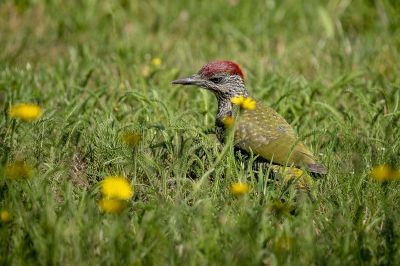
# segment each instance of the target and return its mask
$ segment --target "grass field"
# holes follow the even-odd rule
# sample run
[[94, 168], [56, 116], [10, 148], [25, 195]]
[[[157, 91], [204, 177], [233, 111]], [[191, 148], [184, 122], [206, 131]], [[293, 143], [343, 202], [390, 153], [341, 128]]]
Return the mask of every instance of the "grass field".
[[[400, 169], [400, 5], [398, 1], [383, 0], [277, 1], [168, 1], [51, 1], [0, 1], [0, 160], [0, 210], [10, 213], [0, 221], [0, 265], [311, 265], [398, 265], [400, 261], [400, 183], [396, 181], [379, 183], [370, 176], [373, 166], [385, 164]], [[214, 125], [216, 101], [211, 93], [196, 88], [173, 86], [171, 80], [195, 73], [204, 63], [217, 59], [231, 59], [243, 67], [248, 88], [252, 95], [282, 114], [329, 169], [327, 176], [316, 180], [309, 194], [297, 188], [296, 184], [282, 180], [268, 182], [264, 175], [258, 177], [234, 158], [231, 153], [221, 153], [222, 148], [211, 131]], [[121, 214], [105, 214], [97, 207], [100, 196], [99, 182], [107, 176], [123, 175], [132, 182], [135, 194]], [[10, 107], [23, 102], [38, 104], [44, 112], [39, 119], [30, 122], [9, 118]], [[7, 165], [23, 162], [31, 167], [31, 178], [17, 181], [6, 177]], [[231, 184], [239, 181], [250, 184], [251, 192], [236, 198], [230, 191]], [[127, 132], [139, 133], [142, 139], [134, 148], [124, 144], [120, 137]]]

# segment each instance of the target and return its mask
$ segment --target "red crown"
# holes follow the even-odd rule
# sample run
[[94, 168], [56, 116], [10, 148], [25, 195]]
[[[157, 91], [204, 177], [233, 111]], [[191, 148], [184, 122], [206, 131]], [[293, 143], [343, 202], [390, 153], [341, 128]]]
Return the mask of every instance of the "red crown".
[[210, 77], [218, 73], [224, 73], [234, 75], [238, 75], [242, 78], [244, 78], [243, 72], [237, 64], [231, 61], [225, 60], [219, 60], [217, 61], [213, 61], [203, 66], [199, 72], [199, 74], [205, 77]]

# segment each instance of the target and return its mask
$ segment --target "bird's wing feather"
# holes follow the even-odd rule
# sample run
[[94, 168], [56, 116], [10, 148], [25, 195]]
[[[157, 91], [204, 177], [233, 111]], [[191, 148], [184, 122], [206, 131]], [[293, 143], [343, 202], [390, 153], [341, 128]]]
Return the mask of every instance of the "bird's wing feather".
[[314, 156], [304, 144], [298, 140], [298, 136], [284, 118], [277, 113], [272, 109], [257, 102], [256, 108], [252, 110], [244, 110], [239, 119], [235, 133], [235, 141], [238, 147], [247, 151], [251, 151], [270, 161], [280, 164], [285, 165], [285, 163], [298, 165], [305, 164], [315, 164]]

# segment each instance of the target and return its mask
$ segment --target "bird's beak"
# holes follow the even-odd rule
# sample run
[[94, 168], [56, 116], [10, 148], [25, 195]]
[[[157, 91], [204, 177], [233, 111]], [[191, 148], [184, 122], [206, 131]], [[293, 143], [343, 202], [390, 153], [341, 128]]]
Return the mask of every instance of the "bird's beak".
[[176, 80], [172, 81], [172, 84], [187, 85], [193, 85], [202, 86], [204, 83], [205, 82], [199, 75], [195, 74], [195, 75], [189, 77]]

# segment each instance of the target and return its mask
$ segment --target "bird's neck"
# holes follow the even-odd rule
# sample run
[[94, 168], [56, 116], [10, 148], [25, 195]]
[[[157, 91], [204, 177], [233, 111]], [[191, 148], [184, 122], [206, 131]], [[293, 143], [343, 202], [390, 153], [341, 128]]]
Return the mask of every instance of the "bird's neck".
[[225, 117], [226, 116], [231, 116], [232, 114], [232, 104], [229, 98], [218, 98], [218, 104], [217, 115], [217, 119], [221, 119]]
[[240, 96], [248, 97], [248, 96], [247, 92], [241, 92], [243, 93], [232, 95], [217, 95], [218, 105], [217, 116], [216, 114], [217, 120], [221, 120], [225, 117], [228, 116], [232, 116], [233, 114], [234, 109], [231, 100], [233, 97]]

